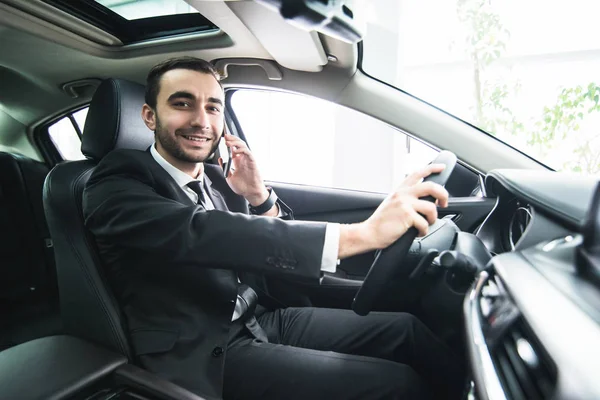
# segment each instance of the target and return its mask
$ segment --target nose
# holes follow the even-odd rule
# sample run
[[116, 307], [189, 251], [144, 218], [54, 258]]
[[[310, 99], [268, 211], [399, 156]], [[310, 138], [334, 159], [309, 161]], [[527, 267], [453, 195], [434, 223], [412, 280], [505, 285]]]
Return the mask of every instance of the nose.
[[202, 108], [195, 112], [191, 124], [194, 127], [200, 128], [202, 130], [210, 129], [209, 114]]

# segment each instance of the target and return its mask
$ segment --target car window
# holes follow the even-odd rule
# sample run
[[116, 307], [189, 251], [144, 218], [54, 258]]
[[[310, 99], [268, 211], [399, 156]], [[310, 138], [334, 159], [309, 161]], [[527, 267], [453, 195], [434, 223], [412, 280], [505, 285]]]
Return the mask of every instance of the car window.
[[63, 160], [79, 160], [86, 158], [81, 152], [81, 141], [80, 136], [85, 124], [88, 108], [86, 107], [60, 119], [48, 127], [48, 133], [51, 140], [57, 150], [60, 154]]
[[374, 192], [387, 193], [401, 182], [405, 175], [435, 158], [437, 150], [376, 119], [356, 111], [319, 99], [306, 96], [279, 92], [243, 89], [236, 91], [231, 97], [231, 107], [258, 162], [264, 179], [270, 181]]
[[486, 0], [374, 0], [368, 2], [368, 32], [363, 43], [362, 69], [368, 74], [397, 87], [474, 125], [554, 169], [591, 174], [600, 173], [600, 80], [598, 73], [600, 66], [600, 36], [596, 33], [597, 2], [586, 0], [559, 1], [529, 0], [490, 1]]

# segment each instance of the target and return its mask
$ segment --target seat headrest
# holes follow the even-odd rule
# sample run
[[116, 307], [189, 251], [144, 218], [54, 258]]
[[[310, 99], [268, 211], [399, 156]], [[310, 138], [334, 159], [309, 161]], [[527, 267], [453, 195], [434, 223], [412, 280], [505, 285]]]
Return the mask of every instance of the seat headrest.
[[120, 79], [107, 79], [102, 82], [95, 92], [90, 105], [82, 137], [81, 149], [83, 154], [90, 159], [98, 161], [114, 149], [123, 148], [143, 150], [147, 149], [154, 141], [154, 133], [148, 129], [141, 117], [141, 112], [144, 101], [145, 88], [140, 84]]

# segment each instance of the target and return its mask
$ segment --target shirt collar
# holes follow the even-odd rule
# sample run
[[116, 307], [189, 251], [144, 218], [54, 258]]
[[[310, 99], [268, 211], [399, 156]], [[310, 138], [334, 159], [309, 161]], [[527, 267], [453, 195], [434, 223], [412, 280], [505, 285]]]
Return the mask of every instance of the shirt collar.
[[155, 143], [154, 142], [150, 149], [151, 154], [155, 160], [175, 181], [179, 186], [183, 188], [187, 186], [190, 182], [195, 181], [200, 181], [202, 184], [203, 178], [203, 173], [199, 175], [197, 179], [195, 179], [175, 167], [162, 157], [158, 152], [155, 147]]

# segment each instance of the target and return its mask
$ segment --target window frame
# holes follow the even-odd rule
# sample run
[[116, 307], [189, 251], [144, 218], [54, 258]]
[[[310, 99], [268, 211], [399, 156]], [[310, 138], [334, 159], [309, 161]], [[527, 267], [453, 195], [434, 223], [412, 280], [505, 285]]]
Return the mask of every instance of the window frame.
[[73, 127], [81, 142], [83, 133], [80, 129], [78, 124], [72, 115], [88, 107], [91, 104], [87, 103], [70, 109], [48, 119], [34, 128], [33, 135], [33, 140], [36, 146], [50, 167], [67, 160], [63, 158], [59, 150], [50, 137], [49, 127], [67, 117], [73, 126]]
[[240, 123], [234, 110], [232, 106], [232, 98], [235, 93], [239, 90], [244, 90], [246, 89], [237, 87], [235, 88], [227, 88], [224, 90], [225, 94], [225, 117], [226, 119], [225, 124], [228, 120], [233, 126], [228, 126], [232, 134], [241, 138], [248, 146], [250, 149], [250, 145], [247, 140], [244, 133]]

